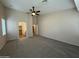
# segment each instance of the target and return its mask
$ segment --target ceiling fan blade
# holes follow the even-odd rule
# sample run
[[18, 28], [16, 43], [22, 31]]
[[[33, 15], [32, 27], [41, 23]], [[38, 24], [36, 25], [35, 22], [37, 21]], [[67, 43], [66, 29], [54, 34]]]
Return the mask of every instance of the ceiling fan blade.
[[38, 15], [40, 14], [35, 14]]
[[41, 11], [36, 11], [38, 13]]
[[34, 6], [32, 7], [33, 9], [34, 12], [34, 8], [35, 8]]

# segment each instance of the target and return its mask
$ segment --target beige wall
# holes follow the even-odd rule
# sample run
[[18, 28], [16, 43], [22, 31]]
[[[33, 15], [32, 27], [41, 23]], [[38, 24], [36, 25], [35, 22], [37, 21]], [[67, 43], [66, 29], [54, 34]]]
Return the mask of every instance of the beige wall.
[[1, 18], [5, 16], [5, 8], [0, 2], [0, 49], [5, 45], [6, 41], [6, 36], [2, 36], [2, 29], [1, 22]]
[[40, 16], [38, 21], [39, 25], [39, 34], [43, 36], [57, 40], [71, 44], [76, 45], [78, 45], [79, 47], [79, 12], [78, 12], [74, 9], [69, 9], [71, 10], [66, 10], [58, 12], [56, 12], [49, 14], [42, 15]]
[[[8, 40], [12, 40], [20, 38], [19, 37], [19, 29], [18, 25], [20, 21], [27, 23], [26, 24], [27, 30], [26, 34], [26, 38], [30, 37], [31, 35], [32, 37], [32, 20], [30, 16], [30, 15], [27, 14], [22, 12], [10, 9], [7, 8], [7, 28]], [[29, 17], [30, 17], [30, 18], [29, 19]], [[30, 30], [29, 31], [29, 29], [30, 29]]]

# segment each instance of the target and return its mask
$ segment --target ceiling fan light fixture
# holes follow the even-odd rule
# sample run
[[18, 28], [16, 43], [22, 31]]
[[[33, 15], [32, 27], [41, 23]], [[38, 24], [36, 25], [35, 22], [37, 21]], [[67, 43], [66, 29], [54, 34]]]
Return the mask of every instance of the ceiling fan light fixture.
[[35, 16], [36, 15], [33, 11], [32, 15]]
[[31, 14], [32, 16], [36, 16], [40, 14], [38, 13], [41, 11], [37, 10], [39, 11], [35, 11], [35, 7], [33, 6], [31, 10], [30, 8]]

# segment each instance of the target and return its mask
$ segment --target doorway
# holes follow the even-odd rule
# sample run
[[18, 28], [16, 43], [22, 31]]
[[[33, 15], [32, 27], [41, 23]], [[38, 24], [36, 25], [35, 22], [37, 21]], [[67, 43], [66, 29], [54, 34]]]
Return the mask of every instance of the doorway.
[[18, 26], [19, 28], [19, 38], [22, 38], [26, 37], [27, 28], [27, 24], [24, 22], [19, 22]]
[[33, 36], [38, 35], [38, 25], [35, 25], [35, 23], [32, 27]]
[[33, 36], [35, 35], [35, 25], [32, 26]]

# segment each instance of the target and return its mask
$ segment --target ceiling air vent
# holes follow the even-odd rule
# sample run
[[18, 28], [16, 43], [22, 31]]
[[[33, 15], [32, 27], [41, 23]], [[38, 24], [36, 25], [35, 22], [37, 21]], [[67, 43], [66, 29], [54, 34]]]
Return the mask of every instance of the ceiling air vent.
[[42, 0], [42, 4], [43, 3], [47, 2], [47, 0]]

